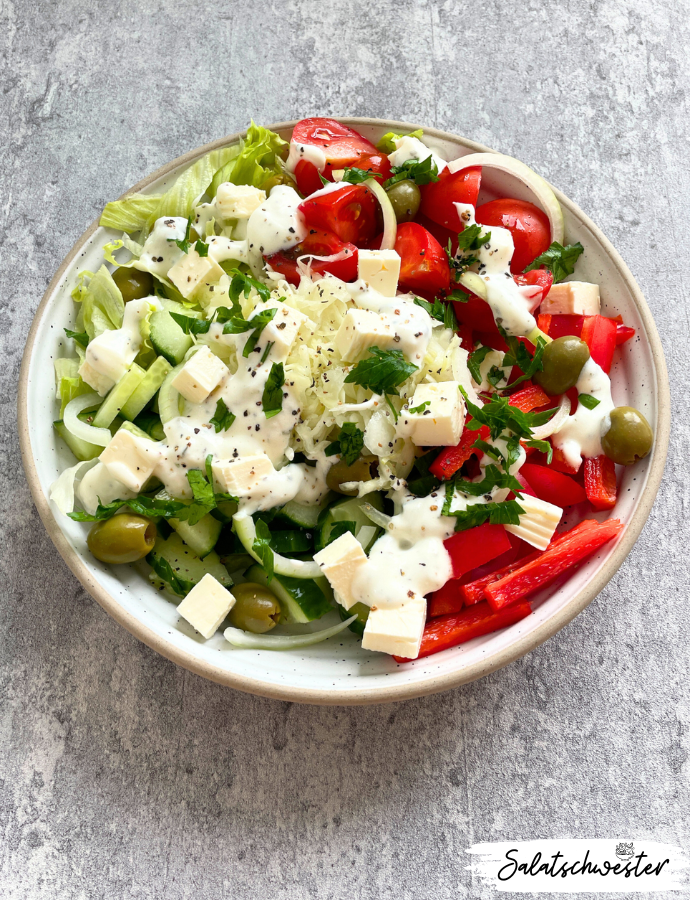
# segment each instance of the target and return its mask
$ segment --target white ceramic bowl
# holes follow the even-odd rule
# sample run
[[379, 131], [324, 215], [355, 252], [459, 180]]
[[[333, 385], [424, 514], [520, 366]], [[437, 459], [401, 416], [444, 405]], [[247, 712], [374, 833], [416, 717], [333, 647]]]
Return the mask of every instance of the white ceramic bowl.
[[[19, 427], [24, 466], [35, 503], [55, 545], [77, 578], [110, 615], [145, 643], [173, 661], [205, 677], [247, 692], [294, 701], [327, 704], [360, 704], [392, 701], [440, 691], [478, 678], [522, 656], [562, 628], [598, 594], [628, 555], [648, 516], [661, 479], [666, 455], [670, 421], [668, 380], [660, 341], [647, 304], [627, 267], [606, 238], [575, 204], [556, 191], [563, 208], [568, 242], [581, 241], [586, 250], [578, 263], [577, 278], [600, 283], [605, 314], [620, 314], [638, 333], [618, 354], [612, 373], [614, 401], [640, 408], [655, 429], [655, 446], [649, 458], [620, 474], [619, 501], [613, 513], [627, 525], [617, 543], [607, 545], [563, 583], [536, 596], [533, 615], [509, 628], [413, 663], [398, 665], [388, 656], [362, 651], [356, 638], [348, 631], [329, 641], [306, 650], [287, 653], [233, 649], [219, 634], [209, 641], [201, 640], [135, 566], [108, 567], [95, 560], [86, 549], [86, 528], [57, 513], [47, 499], [50, 484], [73, 459], [50, 426], [56, 415], [52, 359], [61, 354], [63, 327], [72, 325], [75, 309], [69, 294], [81, 269], [96, 270], [103, 261], [101, 247], [114, 236], [94, 223], [79, 239], [60, 266], [40, 303], [27, 341], [20, 378]], [[163, 167], [131, 189], [159, 192], [186, 166], [210, 150], [236, 141], [242, 135], [236, 134], [195, 150]], [[481, 185], [484, 199], [497, 195], [535, 199], [513, 178], [485, 168]], [[425, 138], [448, 159], [488, 148], [435, 129], [425, 129]], [[375, 142], [387, 131], [408, 132], [419, 126], [389, 120], [342, 119]], [[294, 123], [282, 123], [271, 127], [289, 139]]]

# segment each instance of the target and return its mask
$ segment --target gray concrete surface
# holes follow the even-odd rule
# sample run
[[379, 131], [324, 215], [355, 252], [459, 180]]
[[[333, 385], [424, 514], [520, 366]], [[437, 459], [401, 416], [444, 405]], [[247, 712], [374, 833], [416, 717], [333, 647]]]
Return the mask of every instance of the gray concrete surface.
[[[686, 4], [673, 0], [473, 0], [392, 0], [323, 4], [305, 0], [201, 3], [179, 0], [104, 2], [1, 0], [0, 5], [0, 226], [2, 513], [0, 637], [0, 898], [167, 898], [443, 898], [492, 896], [467, 873], [464, 849], [476, 841], [571, 836], [650, 838], [688, 846], [689, 765], [687, 517], [690, 513], [688, 384], [689, 24]], [[531, 655], [478, 683], [427, 699], [368, 709], [310, 708], [253, 698], [205, 682], [157, 656], [109, 620], [72, 577], [43, 531], [23, 478], [15, 432], [15, 392], [23, 343], [37, 302], [61, 258], [106, 201], [175, 155], [256, 121], [266, 123], [312, 113], [390, 116], [457, 131], [532, 163], [585, 209], [619, 248], [648, 297], [664, 343], [676, 402], [672, 449], [658, 502], [634, 552], [603, 594], [569, 627]]]

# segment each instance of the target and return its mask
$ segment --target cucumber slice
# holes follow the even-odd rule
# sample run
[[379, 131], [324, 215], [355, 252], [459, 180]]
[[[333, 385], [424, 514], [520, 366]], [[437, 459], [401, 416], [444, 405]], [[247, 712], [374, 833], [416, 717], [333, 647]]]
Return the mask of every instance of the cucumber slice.
[[224, 528], [218, 541], [214, 549], [218, 554], [222, 562], [231, 574], [237, 572], [246, 570], [254, 561], [251, 556], [245, 552], [241, 542], [230, 528]]
[[158, 415], [152, 412], [145, 412], [139, 414], [133, 423], [139, 428], [144, 431], [155, 441], [162, 441], [165, 437], [165, 433], [163, 429], [162, 424]]
[[[331, 531], [336, 523], [348, 521], [355, 523], [355, 536], [357, 536], [362, 528], [372, 526], [372, 522], [361, 509], [365, 503], [369, 503], [376, 509], [383, 511], [383, 499], [381, 493], [375, 492], [360, 498], [347, 498], [337, 501], [324, 511], [320, 517], [317, 530], [315, 544], [316, 551], [320, 551], [328, 544]], [[373, 533], [366, 532], [367, 538], [363, 543], [363, 548], [367, 553], [380, 534], [380, 529], [376, 528]]]
[[342, 605], [338, 604], [339, 613], [342, 621], [349, 619], [353, 615], [358, 616], [347, 628], [362, 638], [370, 611], [371, 608], [361, 603], [356, 603], [347, 611]]
[[168, 311], [160, 311], [152, 314], [150, 318], [150, 333], [149, 338], [156, 352], [167, 359], [173, 366], [181, 363], [186, 353], [193, 344], [192, 336], [186, 334], [170, 315]]
[[169, 518], [169, 523], [175, 530], [186, 544], [203, 560], [214, 549], [222, 529], [222, 524], [208, 513], [193, 525], [175, 518]]
[[202, 318], [202, 312], [199, 310], [194, 310], [190, 309], [180, 302], [160, 295], [159, 299], [162, 306], [165, 311], [183, 315], [189, 318]]
[[289, 624], [298, 623], [302, 624], [316, 620], [332, 610], [332, 606], [317, 583], [311, 579], [292, 578], [280, 575], [274, 575], [269, 584], [267, 574], [261, 566], [253, 565], [246, 574], [247, 580], [263, 585], [273, 592], [280, 603], [285, 622]]
[[137, 437], [142, 438], [148, 440], [153, 440], [153, 438], [145, 431], [133, 423], [128, 421], [124, 421], [121, 426], [121, 429], [128, 431]]
[[143, 379], [128, 399], [122, 408], [122, 415], [129, 420], [134, 420], [142, 411], [151, 400], [159, 389], [172, 367], [165, 357], [159, 356], [154, 361], [146, 372]]
[[313, 534], [302, 530], [287, 530], [285, 531], [272, 531], [270, 544], [272, 549], [277, 553], [286, 554], [313, 552]]
[[145, 371], [134, 362], [129, 370], [124, 374], [111, 390], [94, 417], [93, 423], [94, 427], [105, 427], [109, 426], [122, 409], [129, 398], [145, 378]]
[[[300, 579], [313, 579], [321, 576], [321, 570], [317, 563], [312, 560], [304, 560], [290, 559], [274, 552], [274, 573]], [[253, 544], [256, 537], [256, 531], [253, 519], [249, 516], [241, 516], [234, 519], [233, 527], [236, 533], [245, 549], [257, 562], [261, 561], [253, 549]]]
[[[174, 532], [166, 539], [158, 538], [152, 551], [153, 555], [167, 560], [174, 572], [183, 579], [197, 584], [206, 574], [210, 574], [226, 587], [231, 587], [233, 582], [225, 567], [221, 563], [217, 554], [213, 550], [203, 560], [188, 546], [184, 544], [179, 534]], [[153, 572], [149, 574], [150, 581], [159, 588], [164, 584], [158, 576]]]
[[58, 434], [65, 442], [78, 461], [85, 461], [93, 459], [99, 456], [103, 449], [102, 447], [83, 440], [72, 434], [65, 426], [63, 420], [58, 420], [53, 422], [53, 426]]
[[316, 527], [320, 514], [331, 504], [336, 496], [333, 491], [328, 493], [320, 505], [308, 506], [291, 501], [284, 505], [276, 515], [277, 519], [289, 522], [303, 528], [312, 529]]
[[162, 426], [171, 419], [180, 416], [180, 402], [181, 396], [177, 390], [172, 386], [172, 382], [183, 365], [179, 364], [168, 373], [161, 386], [157, 397], [160, 417]]
[[225, 524], [231, 523], [234, 515], [237, 513], [238, 505], [235, 501], [221, 501], [211, 513], [221, 522]]

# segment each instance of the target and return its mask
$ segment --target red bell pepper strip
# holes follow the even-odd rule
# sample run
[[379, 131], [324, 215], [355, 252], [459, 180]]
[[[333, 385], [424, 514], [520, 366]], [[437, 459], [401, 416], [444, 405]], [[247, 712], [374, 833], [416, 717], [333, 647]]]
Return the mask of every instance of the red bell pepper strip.
[[563, 314], [552, 314], [550, 317], [548, 332], [549, 336], [555, 339], [565, 336], [574, 335], [580, 337], [585, 317], [581, 315]]
[[509, 398], [509, 404], [526, 413], [543, 406], [547, 406], [551, 404], [552, 398], [545, 393], [542, 388], [529, 382]]
[[503, 525], [486, 523], [465, 531], [455, 533], [449, 538], [444, 541], [444, 546], [451, 558], [453, 569], [453, 578], [457, 579], [478, 566], [490, 561], [511, 549], [511, 544]]
[[596, 526], [574, 534], [569, 533], [567, 537], [545, 551], [541, 556], [486, 587], [485, 594], [491, 607], [498, 611], [524, 600], [528, 596], [550, 584], [562, 574], [572, 568], [617, 535], [623, 529], [623, 525], [618, 519], [612, 519]]
[[617, 499], [617, 489], [615, 467], [614, 462], [604, 455], [585, 459], [584, 474], [584, 484], [587, 498], [596, 510], [606, 510], [614, 507]]
[[[521, 485], [524, 493], [530, 496], [536, 497], [538, 496], [534, 490], [525, 478], [521, 473], [521, 471], [517, 471], [514, 476]], [[526, 448], [529, 450], [530, 448]]]
[[633, 337], [636, 332], [635, 328], [626, 325], [622, 324], [617, 324], [616, 337], [616, 346], [619, 346], [625, 343]]
[[614, 351], [616, 346], [617, 326], [615, 322], [602, 316], [587, 316], [584, 320], [580, 336], [582, 340], [586, 342], [589, 348], [591, 357], [607, 374], [610, 370]]
[[549, 336], [552, 318], [552, 314], [539, 314], [537, 317], [537, 325], [540, 330]]
[[[425, 627], [418, 658], [422, 658], [469, 641], [475, 638], [507, 627], [530, 615], [531, 607], [529, 602], [517, 604], [499, 612], [495, 612], [484, 602], [454, 615], [444, 616], [428, 621]], [[410, 661], [402, 657], [393, 657], [399, 663]]]
[[[534, 551], [513, 562], [508, 564], [501, 569], [497, 569], [461, 586], [460, 592], [464, 600], [465, 605], [469, 606], [478, 603], [485, 598], [485, 587], [500, 580], [505, 576], [541, 557], [545, 551]], [[586, 530], [597, 527], [598, 523], [594, 520], [584, 520], [569, 531], [554, 535], [547, 549], [548, 551], [560, 542]]]
[[435, 618], [439, 616], [457, 613], [462, 609], [464, 602], [460, 581], [455, 579], [451, 579], [444, 585], [427, 597], [427, 619]]
[[563, 508], [583, 502], [587, 499], [584, 488], [568, 475], [550, 468], [530, 463], [524, 463], [519, 472], [533, 489], [539, 499]]
[[455, 447], [448, 447], [441, 451], [429, 468], [430, 473], [440, 480], [449, 480], [472, 455], [480, 456], [482, 451], [472, 447], [473, 443], [479, 438], [486, 440], [489, 435], [489, 428], [485, 425], [477, 431], [471, 430], [466, 426], [459, 442]]
[[552, 462], [548, 466], [557, 472], [561, 472], [570, 475], [576, 475], [580, 468], [579, 464], [577, 468], [574, 468], [568, 463], [562, 450], [558, 448], [553, 448]]

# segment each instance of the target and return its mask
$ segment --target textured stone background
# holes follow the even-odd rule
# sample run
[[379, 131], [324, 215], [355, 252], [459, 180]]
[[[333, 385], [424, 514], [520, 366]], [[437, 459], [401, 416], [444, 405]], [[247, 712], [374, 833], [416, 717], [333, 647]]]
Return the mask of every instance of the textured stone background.
[[[686, 4], [673, 0], [448, 0], [350, 0], [334, 5], [302, 0], [193, 3], [188, 0], [99, 2], [0, 0], [0, 297], [2, 301], [2, 558], [0, 622], [0, 898], [105, 898], [416, 898], [487, 897], [493, 892], [470, 880], [463, 850], [475, 841], [570, 836], [653, 838], [686, 846], [690, 824], [688, 662], [688, 325], [688, 51], [690, 32]], [[647, 295], [664, 341], [676, 405], [672, 448], [660, 497], [636, 549], [603, 594], [569, 627], [529, 656], [478, 683], [432, 698], [366, 709], [311, 708], [253, 698], [206, 682], [157, 656], [110, 621], [71, 576], [44, 532], [24, 482], [15, 433], [15, 394], [22, 347], [34, 310], [58, 262], [105, 202], [172, 157], [246, 125], [250, 115], [265, 123], [313, 113], [387, 116], [451, 129], [530, 162], [583, 207], [617, 245]]]

